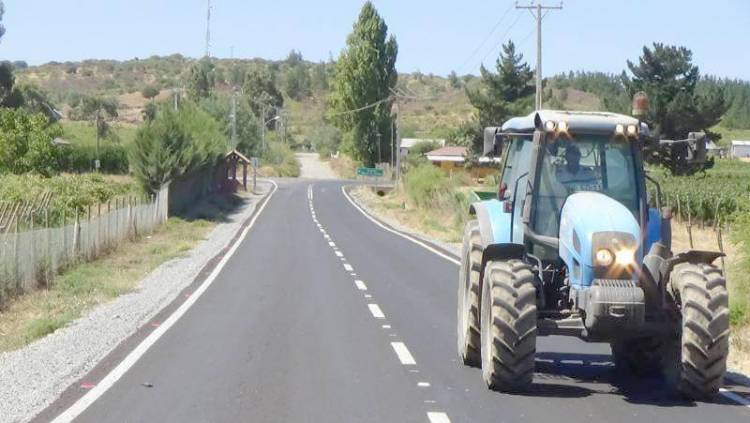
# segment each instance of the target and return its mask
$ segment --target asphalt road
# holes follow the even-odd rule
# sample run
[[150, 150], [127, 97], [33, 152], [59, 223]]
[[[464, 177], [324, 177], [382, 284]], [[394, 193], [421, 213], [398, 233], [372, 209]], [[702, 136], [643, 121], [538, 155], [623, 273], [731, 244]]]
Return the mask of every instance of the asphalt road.
[[455, 349], [456, 264], [375, 225], [349, 203], [341, 191], [341, 182], [283, 182], [238, 249], [209, 288], [193, 305], [115, 384], [85, 410], [76, 421], [85, 422], [459, 422], [700, 422], [725, 423], [750, 421], [750, 408], [721, 398], [718, 403], [694, 403], [681, 400], [658, 380], [619, 379], [614, 376], [608, 346], [559, 337], [540, 338], [534, 388], [525, 395], [507, 395], [486, 390], [478, 369], [460, 366]]

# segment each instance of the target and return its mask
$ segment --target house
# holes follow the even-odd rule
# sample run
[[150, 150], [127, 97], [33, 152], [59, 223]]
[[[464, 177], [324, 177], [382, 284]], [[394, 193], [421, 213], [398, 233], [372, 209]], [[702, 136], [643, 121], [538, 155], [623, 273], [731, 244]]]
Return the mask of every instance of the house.
[[467, 170], [474, 178], [485, 178], [489, 175], [497, 173], [501, 162], [501, 158], [480, 157], [477, 161], [472, 163], [467, 169], [465, 165], [469, 152], [466, 147], [450, 146], [446, 146], [426, 153], [425, 157], [434, 165], [450, 172], [457, 170]]
[[731, 140], [731, 148], [730, 153], [731, 157], [740, 158], [750, 158], [750, 141]]
[[428, 142], [437, 144], [441, 146], [445, 146], [446, 140], [444, 139], [434, 139], [412, 138], [402, 138], [399, 150], [401, 154], [401, 159], [405, 158], [408, 154], [409, 150], [418, 144]]

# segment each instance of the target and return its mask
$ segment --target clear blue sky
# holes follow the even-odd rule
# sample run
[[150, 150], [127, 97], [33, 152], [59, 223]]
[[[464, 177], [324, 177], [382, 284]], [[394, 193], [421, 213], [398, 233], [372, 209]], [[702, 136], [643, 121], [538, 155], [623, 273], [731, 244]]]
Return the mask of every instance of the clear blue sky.
[[[626, 59], [637, 59], [643, 45], [656, 41], [687, 46], [694, 52], [694, 60], [704, 73], [750, 80], [750, 0], [567, 0], [562, 11], [551, 12], [544, 21], [544, 75], [579, 69], [618, 72], [624, 68]], [[8, 31], [0, 43], [0, 59], [27, 60], [31, 64], [92, 58], [126, 59], [176, 53], [197, 57], [204, 52], [206, 0], [5, 0], [6, 12], [3, 22]], [[510, 37], [518, 43], [527, 60], [534, 62], [534, 21], [527, 11], [510, 10], [513, 0], [374, 0], [376, 6], [397, 38], [400, 49], [398, 68], [401, 72], [419, 71], [444, 75], [454, 69], [475, 74], [482, 59], [489, 65], [494, 61], [501, 41]], [[283, 58], [293, 48], [301, 51], [307, 60], [324, 60], [340, 51], [362, 4], [362, 0], [276, 0], [272, 1], [214, 0], [214, 17], [212, 23], [213, 56], [229, 57], [233, 45], [235, 57]], [[467, 62], [472, 54], [507, 10], [507, 15], [487, 43]]]

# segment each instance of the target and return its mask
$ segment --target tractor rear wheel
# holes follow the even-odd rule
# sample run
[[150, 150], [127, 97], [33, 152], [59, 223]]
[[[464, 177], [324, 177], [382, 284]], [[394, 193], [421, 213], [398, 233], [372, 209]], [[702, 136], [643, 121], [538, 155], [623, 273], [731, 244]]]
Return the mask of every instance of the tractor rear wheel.
[[479, 315], [480, 279], [482, 256], [482, 249], [479, 225], [475, 219], [467, 223], [464, 234], [461, 267], [459, 272], [457, 318], [457, 334], [458, 352], [464, 364], [477, 367], [481, 364], [480, 345]]
[[535, 277], [529, 266], [520, 260], [489, 261], [485, 269], [482, 289], [481, 326], [481, 353], [483, 378], [490, 389], [513, 392], [527, 389], [532, 383], [535, 361], [537, 326], [536, 290], [534, 282]]
[[680, 306], [682, 314], [679, 351], [675, 348], [672, 361], [666, 370], [676, 379], [677, 385], [682, 394], [691, 399], [709, 399], [717, 394], [723, 383], [728, 353], [729, 321], [728, 295], [726, 287], [726, 281], [719, 269], [709, 264], [684, 263], [675, 267], [670, 278], [670, 293], [674, 301]]

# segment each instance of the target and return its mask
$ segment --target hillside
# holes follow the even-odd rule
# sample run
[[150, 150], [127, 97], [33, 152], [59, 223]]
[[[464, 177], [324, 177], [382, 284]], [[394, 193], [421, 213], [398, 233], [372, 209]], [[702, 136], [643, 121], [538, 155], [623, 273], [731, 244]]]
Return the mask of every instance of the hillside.
[[[169, 100], [175, 90], [182, 90], [190, 65], [196, 61], [177, 54], [164, 57], [157, 56], [120, 62], [109, 60], [88, 60], [81, 62], [51, 63], [16, 70], [18, 82], [35, 84], [47, 92], [52, 100], [66, 116], [70, 115], [71, 106], [82, 96], [97, 95], [115, 98], [120, 104], [119, 117], [115, 120], [122, 126], [139, 125], [143, 120], [142, 112], [148, 101], [140, 92], [148, 85], [159, 90], [156, 100]], [[292, 52], [287, 60], [269, 61], [261, 59], [214, 59], [216, 88], [220, 95], [228, 95], [234, 85], [243, 80], [247, 68], [252, 65], [262, 64], [268, 66], [285, 98], [285, 108], [288, 131], [298, 144], [307, 144], [313, 130], [325, 126], [323, 119], [331, 64], [304, 61], [299, 53]], [[399, 75], [398, 89], [404, 96], [402, 103], [402, 129], [404, 137], [448, 138], [452, 130], [471, 118], [474, 111], [465, 93], [465, 87], [477, 87], [479, 79], [470, 75], [453, 80], [441, 76], [412, 73]], [[573, 72], [549, 78], [544, 95], [545, 107], [558, 109], [627, 111], [628, 101], [617, 84], [616, 76], [597, 73]], [[307, 91], [300, 95], [291, 91], [293, 68], [300, 65], [305, 70]], [[729, 139], [750, 138], [750, 128], [734, 126], [730, 128], [718, 127], [714, 129], [723, 135], [723, 143]]]

